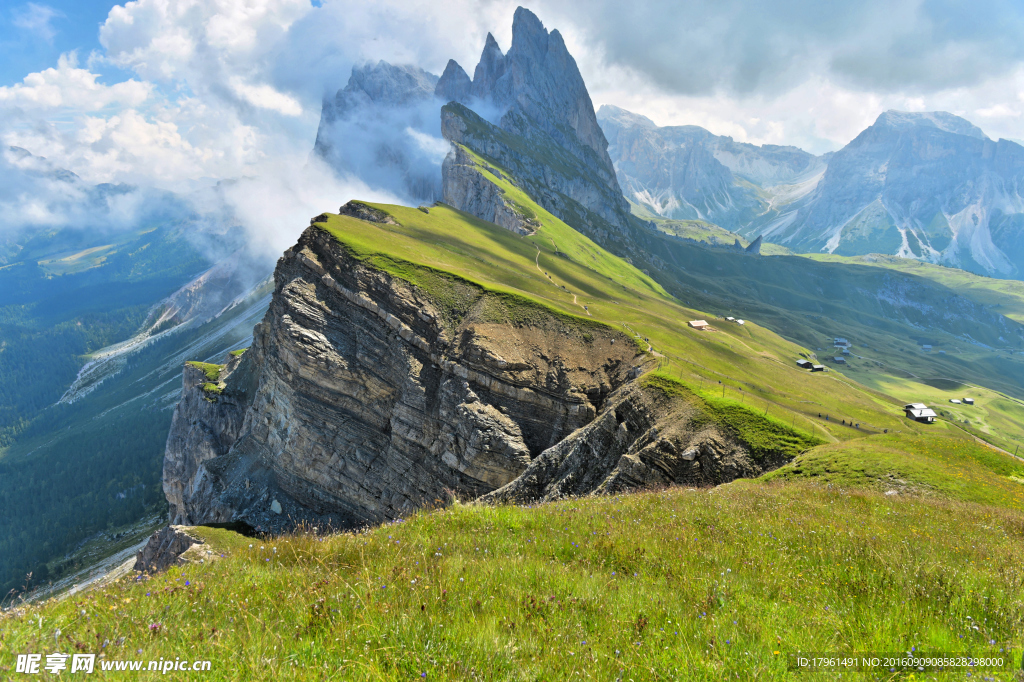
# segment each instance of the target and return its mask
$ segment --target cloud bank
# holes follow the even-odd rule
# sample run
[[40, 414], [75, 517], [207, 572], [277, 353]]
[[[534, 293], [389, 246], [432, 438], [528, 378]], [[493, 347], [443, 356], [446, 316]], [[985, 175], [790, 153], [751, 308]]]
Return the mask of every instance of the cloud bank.
[[[306, 163], [316, 132], [322, 98], [343, 87], [353, 66], [376, 59], [419, 66], [439, 75], [449, 57], [472, 69], [489, 30], [507, 50], [516, 3], [503, 0], [453, 0], [445, 4], [413, 0], [325, 0], [320, 7], [307, 0], [138, 0], [114, 7], [98, 31], [102, 51], [89, 55], [82, 65], [73, 53], [62, 56], [56, 65], [0, 88], [0, 142], [26, 149], [80, 175], [88, 183], [125, 183], [191, 193], [225, 179], [240, 187], [266, 177], [259, 199], [232, 199], [242, 213], [252, 204], [273, 200], [290, 207], [294, 225], [356, 192], [401, 199], [393, 178], [372, 173], [373, 161], [353, 164], [351, 177], [335, 177], [325, 170], [305, 180], [318, 188], [307, 191], [293, 181]], [[842, 146], [886, 109], [947, 110], [974, 121], [993, 137], [1024, 138], [1024, 7], [1013, 0], [995, 0], [980, 6], [941, 0], [868, 0], [862, 3], [825, 3], [802, 0], [742, 1], [648, 0], [624, 6], [612, 0], [540, 0], [530, 5], [549, 28], [559, 28], [579, 64], [596, 104], [611, 103], [646, 115], [662, 125], [697, 124], [742, 141], [797, 145], [818, 153]], [[431, 129], [410, 125], [389, 132], [398, 144], [432, 164], [438, 139]], [[44, 39], [58, 16], [29, 3], [14, 19]], [[383, 123], [350, 133], [363, 138], [380, 134]], [[245, 219], [258, 222], [267, 208]]]

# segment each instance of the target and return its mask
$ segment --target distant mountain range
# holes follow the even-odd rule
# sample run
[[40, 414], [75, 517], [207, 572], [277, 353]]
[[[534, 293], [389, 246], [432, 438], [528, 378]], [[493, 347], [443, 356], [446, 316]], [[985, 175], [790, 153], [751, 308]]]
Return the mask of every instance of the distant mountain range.
[[619, 180], [628, 199], [654, 213], [671, 218], [697, 218], [716, 223], [750, 238], [759, 236], [797, 251], [858, 255], [880, 253], [919, 259], [998, 277], [1024, 278], [1024, 146], [1009, 140], [992, 141], [968, 121], [945, 112], [915, 113], [888, 111], [840, 151], [818, 157], [793, 147], [738, 143], [695, 126], [657, 127], [650, 119], [607, 105], [597, 115], [606, 133]]

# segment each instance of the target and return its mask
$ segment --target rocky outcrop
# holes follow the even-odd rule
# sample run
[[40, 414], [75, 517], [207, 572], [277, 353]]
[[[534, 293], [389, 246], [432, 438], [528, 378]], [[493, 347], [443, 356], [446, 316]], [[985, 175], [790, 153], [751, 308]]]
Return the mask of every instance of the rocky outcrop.
[[598, 123], [592, 102], [576, 63], [557, 30], [547, 31], [535, 14], [520, 6], [514, 14], [512, 43], [508, 53], [504, 55], [490, 32], [475, 71], [469, 96], [448, 98], [473, 107], [478, 100], [503, 112], [498, 127], [539, 145], [546, 146], [552, 142], [590, 169], [590, 174], [616, 195], [621, 195], [612, 163], [607, 151], [608, 143]]
[[179, 525], [171, 525], [154, 532], [145, 546], [138, 552], [133, 570], [154, 573], [164, 570], [173, 565], [182, 565], [188, 562], [183, 556], [192, 546], [204, 544], [204, 540], [193, 533], [190, 533], [187, 527]]
[[532, 234], [539, 226], [514, 204], [497, 185], [483, 175], [483, 169], [501, 178], [501, 171], [490, 167], [480, 168], [462, 146], [457, 146], [446, 158], [442, 167], [444, 181], [443, 188], [445, 202], [477, 217], [496, 224], [518, 234], [525, 235]]
[[[210, 460], [226, 454], [239, 435], [252, 394], [252, 372], [247, 356], [232, 356], [220, 372], [216, 383], [212, 382], [202, 367], [190, 362], [184, 366], [181, 398], [174, 412], [166, 446], [162, 477], [165, 496], [168, 500], [171, 523], [190, 525], [227, 521], [233, 516], [234, 511], [220, 502], [205, 464]], [[201, 515], [193, 513], [195, 509], [202, 509]]]
[[467, 101], [471, 96], [473, 83], [463, 68], [454, 60], [450, 60], [435, 87], [435, 95], [445, 102], [452, 101]]
[[[609, 394], [626, 382], [629, 372], [645, 357], [627, 336], [605, 326], [540, 314], [531, 325], [500, 323], [503, 300], [467, 282], [446, 278], [438, 282], [441, 297], [352, 258], [329, 233], [311, 226], [277, 264], [274, 297], [266, 318], [254, 331], [254, 344], [227, 379], [223, 396], [228, 396], [236, 372], [250, 373], [252, 390], [236, 403], [207, 401], [197, 378], [190, 373], [170, 438], [164, 480], [181, 477], [181, 486], [167, 486], [177, 518], [193, 523], [241, 519], [258, 530], [278, 530], [304, 520], [320, 526], [351, 527], [402, 517], [415, 509], [447, 502], [454, 497], [475, 498], [515, 480], [539, 454], [592, 421]], [[240, 429], [236, 427], [241, 406], [247, 405]], [[224, 408], [220, 418], [207, 413]]]
[[706, 486], [721, 484], [738, 478], [757, 476], [788, 461], [788, 457], [781, 455], [757, 459], [734, 437], [706, 418], [697, 403], [672, 399], [657, 389], [633, 381], [613, 394], [597, 418], [533, 460], [524, 472], [512, 482], [480, 499], [484, 502], [535, 502], [591, 494], [612, 494], [639, 489], [677, 485]]
[[[466, 148], [484, 158], [484, 166], [494, 174], [503, 175], [544, 208], [606, 247], [614, 238], [621, 238], [643, 222], [630, 215], [628, 204], [617, 189], [612, 190], [596, 175], [593, 168], [541, 132], [535, 131], [530, 139], [509, 132], [489, 123], [464, 105], [453, 102], [442, 108], [442, 135], [454, 145], [442, 167], [442, 191], [445, 203], [484, 219], [496, 222], [488, 216], [501, 214], [494, 198], [502, 192], [470, 167], [476, 162], [464, 153]], [[511, 112], [503, 120], [514, 119], [520, 115]]]

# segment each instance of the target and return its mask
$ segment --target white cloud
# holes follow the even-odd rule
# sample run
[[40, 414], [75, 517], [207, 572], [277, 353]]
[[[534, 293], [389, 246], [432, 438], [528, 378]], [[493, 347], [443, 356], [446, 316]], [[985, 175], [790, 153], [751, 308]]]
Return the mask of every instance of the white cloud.
[[115, 105], [137, 107], [149, 97], [154, 85], [131, 79], [110, 86], [97, 82], [98, 75], [85, 69], [78, 68], [76, 55], [71, 53], [59, 56], [57, 67], [27, 75], [20, 84], [0, 87], [0, 106], [34, 109], [49, 109], [66, 108], [84, 112], [97, 111]]
[[233, 77], [229, 82], [229, 88], [241, 99], [256, 107], [271, 110], [287, 116], [299, 116], [304, 112], [301, 104], [294, 98], [275, 89], [271, 86], [265, 84], [253, 85]]
[[[79, 69], [72, 56], [16, 85], [0, 88], [0, 135], [7, 144], [20, 144], [94, 181], [150, 182], [172, 188], [191, 187], [195, 180], [238, 177], [260, 172], [271, 159], [307, 156], [316, 133], [322, 95], [345, 85], [352, 65], [368, 59], [417, 64], [439, 74], [448, 58], [455, 58], [472, 74], [486, 32], [492, 31], [504, 49], [510, 45], [512, 0], [453, 0], [444, 4], [422, 0], [328, 0], [319, 8], [306, 0], [138, 0], [113, 8], [99, 32], [105, 52], [95, 59], [134, 73], [133, 79], [113, 85], [100, 84], [93, 69]], [[887, 108], [949, 110], [983, 125], [992, 137], [1024, 138], [1024, 74], [1018, 46], [1004, 38], [1021, 23], [1012, 3], [990, 7], [973, 24], [964, 16], [959, 27], [935, 23], [942, 12], [913, 0], [827, 8], [800, 0], [779, 0], [746, 12], [735, 0], [715, 4], [648, 0], [623, 9], [621, 3], [537, 0], [532, 6], [548, 28], [559, 28], [576, 59], [596, 104], [610, 103], [647, 115], [661, 125], [695, 124], [742, 141], [798, 145], [818, 153], [843, 146]], [[935, 41], [924, 53], [931, 60], [898, 54], [915, 30]], [[985, 21], [1002, 21], [987, 37], [987, 57], [978, 51]], [[407, 140], [434, 148], [437, 139]]]
[[138, 0], [112, 8], [100, 31], [100, 41], [107, 51], [107, 58], [119, 67], [132, 70], [145, 79], [160, 82], [186, 80], [194, 91], [215, 85], [233, 77], [247, 77], [267, 68], [265, 58], [286, 36], [289, 26], [314, 8], [307, 0]]
[[62, 18], [66, 15], [51, 7], [30, 2], [25, 5], [12, 11], [12, 22], [14, 26], [35, 35], [48, 43], [52, 43], [57, 31], [50, 23], [57, 18]]

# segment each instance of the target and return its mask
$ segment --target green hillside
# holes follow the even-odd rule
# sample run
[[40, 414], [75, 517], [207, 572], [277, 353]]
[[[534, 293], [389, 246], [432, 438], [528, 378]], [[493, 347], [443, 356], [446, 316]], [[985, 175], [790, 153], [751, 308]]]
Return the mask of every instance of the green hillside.
[[[264, 309], [252, 310], [250, 300], [203, 327], [171, 332], [109, 365], [109, 375], [81, 400], [60, 402], [81, 368], [101, 349], [131, 338], [142, 329], [155, 305], [211, 265], [210, 255], [193, 246], [194, 224], [169, 221], [112, 236], [82, 229], [53, 229], [34, 234], [0, 270], [0, 593], [26, 585], [26, 574], [33, 573], [30, 585], [42, 584], [83, 566], [82, 542], [118, 536], [145, 518], [165, 514], [166, 504], [160, 483], [163, 454], [184, 360], [220, 355], [236, 345], [245, 344]], [[236, 247], [231, 236], [222, 245], [227, 251]]]
[[970, 298], [1018, 322], [1024, 323], [1024, 282], [1017, 280], [997, 279], [976, 274], [963, 270], [891, 255], [875, 254], [852, 257], [847, 257], [828, 254], [805, 254], [806, 257], [822, 262], [865, 265], [916, 275], [930, 280]]
[[[788, 665], [797, 652], [969, 652], [975, 656], [1007, 655], [1006, 671], [972, 671], [975, 677], [1010, 681], [1024, 643], [1024, 516], [1021, 512], [945, 499], [913, 499], [794, 483], [779, 485], [741, 481], [712, 490], [672, 490], [623, 496], [571, 500], [532, 508], [460, 506], [424, 513], [365, 532], [320, 537], [311, 533], [261, 540], [208, 529], [206, 561], [139, 581], [129, 579], [64, 601], [17, 608], [0, 617], [0, 670], [12, 676], [15, 652], [103, 651], [96, 668], [118, 661], [210, 660], [209, 672], [173, 674], [185, 679], [504, 680], [605, 679], [659, 680], [794, 679]], [[845, 674], [822, 679], [878, 679], [877, 674]], [[883, 679], [946, 679], [920, 673]], [[117, 679], [123, 672], [98, 673], [98, 679]], [[142, 673], [137, 679], [161, 679], [160, 672]]]
[[[459, 288], [479, 287], [505, 324], [529, 324], [538, 314], [558, 316], [581, 332], [605, 325], [629, 332], [649, 358], [645, 385], [680, 400], [701, 400], [703, 412], [752, 447], [788, 451], [795, 459], [759, 480], [741, 480], [709, 490], [675, 489], [523, 507], [458, 504], [360, 532], [317, 536], [310, 528], [283, 538], [246, 539], [223, 530], [202, 530], [209, 542], [204, 561], [149, 578], [131, 578], [61, 601], [15, 608], [0, 617], [0, 665], [9, 671], [16, 652], [102, 648], [105, 662], [183, 657], [211, 662], [195, 679], [539, 680], [572, 677], [603, 679], [791, 679], [789, 665], [798, 652], [907, 650], [1001, 655], [1009, 651], [1016, 667], [1024, 637], [1024, 504], [1024, 463], [979, 442], [959, 423], [916, 424], [901, 415], [904, 385], [863, 386], [842, 371], [809, 374], [793, 363], [811, 351], [754, 322], [738, 325], [681, 304], [650, 276], [565, 225], [503, 179], [508, 199], [540, 225], [534, 235], [520, 236], [441, 204], [420, 209], [374, 204], [394, 222], [370, 222], [328, 213], [317, 223], [360, 261], [406, 280], [457, 312]], [[985, 424], [999, 438], [1012, 439], [1013, 417]], [[710, 318], [716, 331], [691, 330], [687, 320]], [[789, 261], [737, 254], [747, 265]], [[723, 267], [731, 261], [711, 258], [705, 267]], [[992, 679], [1011, 679], [1004, 669]]]

